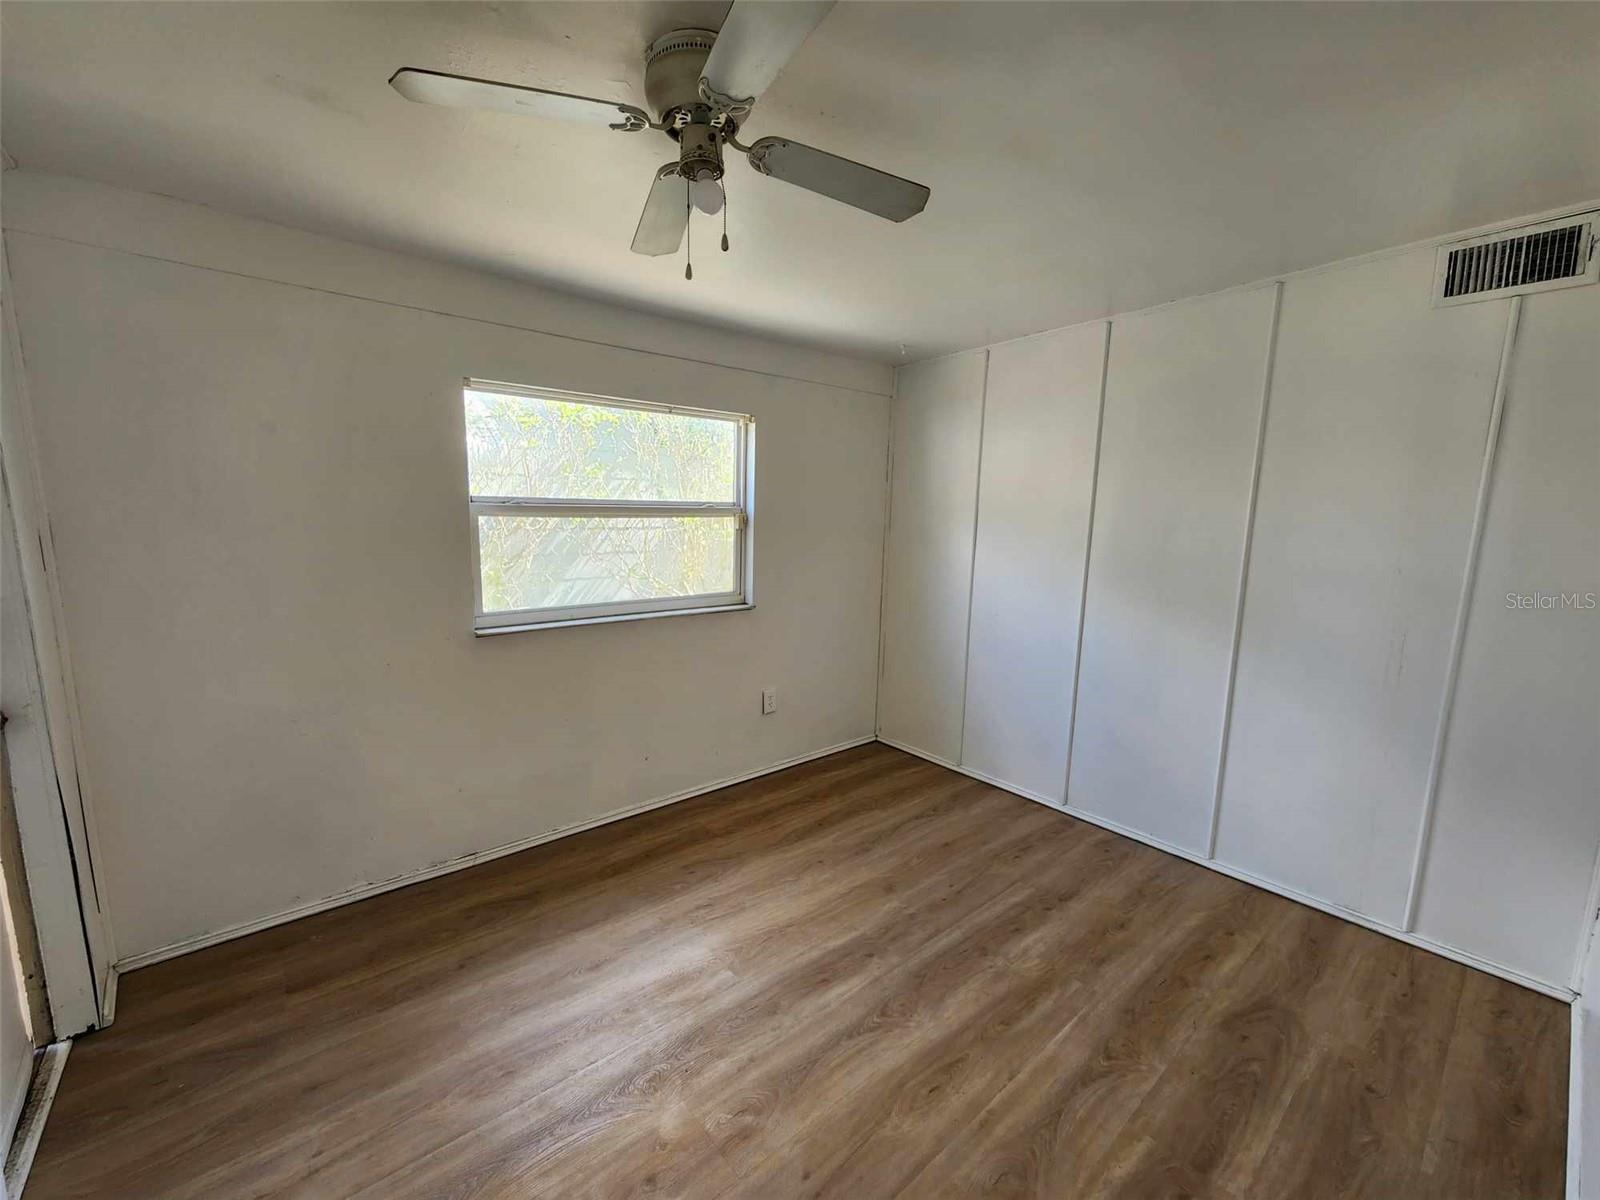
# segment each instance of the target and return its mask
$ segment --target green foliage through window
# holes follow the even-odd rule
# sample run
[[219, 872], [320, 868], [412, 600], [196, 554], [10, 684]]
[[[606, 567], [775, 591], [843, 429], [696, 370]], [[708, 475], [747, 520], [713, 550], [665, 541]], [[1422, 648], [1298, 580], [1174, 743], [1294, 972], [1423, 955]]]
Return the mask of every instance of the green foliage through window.
[[470, 390], [466, 394], [470, 490], [474, 496], [531, 497], [579, 500], [688, 501], [731, 503], [736, 497], [738, 423], [734, 421], [653, 410], [603, 407], [597, 404]]
[[[742, 456], [746, 443], [740, 419], [468, 387], [464, 392], [470, 489], [475, 515], [482, 613], [590, 608], [681, 598], [738, 596], [742, 591]], [[610, 505], [613, 511], [585, 512], [585, 508]], [[705, 505], [705, 511], [683, 511], [684, 505]]]

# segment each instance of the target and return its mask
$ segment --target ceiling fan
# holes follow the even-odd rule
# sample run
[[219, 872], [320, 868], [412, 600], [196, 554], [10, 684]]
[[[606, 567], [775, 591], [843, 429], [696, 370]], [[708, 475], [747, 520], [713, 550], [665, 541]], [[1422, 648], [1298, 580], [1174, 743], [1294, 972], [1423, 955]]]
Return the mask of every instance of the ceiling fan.
[[[658, 168], [632, 241], [633, 252], [654, 256], [676, 253], [683, 241], [691, 206], [712, 216], [725, 208], [723, 146], [743, 152], [755, 171], [899, 223], [922, 211], [931, 195], [928, 187], [782, 137], [766, 136], [746, 146], [735, 136], [757, 101], [833, 4], [833, 0], [735, 0], [719, 32], [688, 28], [666, 34], [652, 43], [645, 54], [645, 93], [654, 115], [628, 104], [411, 67], [398, 69], [388, 82], [401, 94], [412, 101], [599, 123], [619, 132], [661, 131], [678, 143], [678, 157]], [[725, 228], [721, 248], [729, 248]]]

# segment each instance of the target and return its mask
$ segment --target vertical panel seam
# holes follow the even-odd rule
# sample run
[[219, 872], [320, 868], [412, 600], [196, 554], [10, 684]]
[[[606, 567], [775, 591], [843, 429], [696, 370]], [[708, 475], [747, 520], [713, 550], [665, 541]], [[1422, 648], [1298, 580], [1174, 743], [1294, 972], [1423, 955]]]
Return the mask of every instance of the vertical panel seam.
[[1061, 808], [1069, 808], [1070, 780], [1074, 747], [1086, 619], [1086, 608], [1093, 535], [1097, 504], [1098, 484], [1109, 373], [1109, 360], [1114, 320], [1105, 321], [1096, 431], [1090, 485], [1090, 496], [1081, 575], [1066, 760], [1062, 787]]
[[1488, 509], [1513, 353], [1520, 321], [1522, 296], [1513, 296], [1510, 301], [1485, 444], [1472, 526], [1463, 571], [1450, 651], [1425, 792], [1402, 927], [1407, 933], [1414, 930], [1432, 835], [1443, 762], [1447, 744], [1483, 534]]
[[1260, 402], [1250, 485], [1245, 516], [1228, 674], [1226, 683], [1217, 762], [1205, 857], [1209, 860], [1215, 858], [1220, 828], [1221, 806], [1229, 748], [1249, 572], [1259, 497], [1259, 491], [1281, 314], [1283, 284], [1281, 280], [1273, 283], [1273, 301], [1264, 360]]
[[895, 425], [898, 407], [898, 390], [902, 368], [894, 369], [889, 405], [886, 443], [885, 489], [883, 508], [883, 528], [881, 540], [877, 651], [877, 660], [874, 684], [874, 736], [882, 734], [882, 698], [885, 661], [886, 621], [886, 604], [889, 585], [889, 554], [892, 517], [892, 501]]
[[963, 674], [961, 693], [961, 716], [956, 757], [957, 765], [965, 762], [965, 747], [967, 692], [970, 675], [972, 608], [974, 594], [978, 529], [980, 519], [984, 437], [987, 411], [987, 393], [991, 354], [990, 349], [985, 349], [983, 377], [981, 389], [971, 537], [966, 623], [964, 639]]

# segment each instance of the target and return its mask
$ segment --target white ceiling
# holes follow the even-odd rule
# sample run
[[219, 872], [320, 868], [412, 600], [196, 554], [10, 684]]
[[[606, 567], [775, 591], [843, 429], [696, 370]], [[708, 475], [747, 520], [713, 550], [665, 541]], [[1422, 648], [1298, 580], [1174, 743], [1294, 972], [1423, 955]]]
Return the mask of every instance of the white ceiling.
[[643, 103], [641, 49], [675, 26], [719, 24], [726, 3], [36, 3], [3, 3], [3, 146], [24, 167], [73, 174], [514, 275], [616, 301], [895, 361], [973, 345], [1144, 306], [1600, 195], [1600, 4], [839, 4], [801, 49], [744, 128], [747, 139], [777, 132], [930, 184], [925, 214], [897, 226], [730, 165], [730, 255], [719, 254], [714, 221], [695, 221], [696, 279], [684, 282], [682, 259], [642, 259], [627, 248], [654, 167], [674, 156], [663, 136], [408, 104], [385, 85], [393, 69], [406, 64]]

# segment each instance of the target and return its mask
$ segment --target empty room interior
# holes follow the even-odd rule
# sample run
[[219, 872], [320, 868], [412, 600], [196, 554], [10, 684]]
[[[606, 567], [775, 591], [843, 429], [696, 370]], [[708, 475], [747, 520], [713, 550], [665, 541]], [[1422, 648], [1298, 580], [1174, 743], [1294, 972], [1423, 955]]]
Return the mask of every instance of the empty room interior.
[[1600, 3], [1073, 3], [708, 0], [452, 3], [0, 0], [2, 874], [0, 1198], [306, 1198], [1285, 1200], [1600, 1200]]

